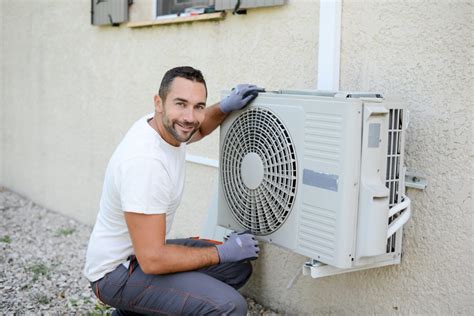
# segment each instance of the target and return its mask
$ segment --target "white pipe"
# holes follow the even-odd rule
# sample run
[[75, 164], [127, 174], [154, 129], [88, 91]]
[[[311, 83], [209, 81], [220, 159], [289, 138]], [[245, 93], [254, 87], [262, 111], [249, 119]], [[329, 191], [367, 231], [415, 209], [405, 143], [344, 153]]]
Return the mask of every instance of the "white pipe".
[[342, 0], [320, 0], [319, 35], [318, 73], [317, 84], [318, 90], [331, 90], [335, 91], [339, 90], [340, 62], [341, 30], [341, 22]]
[[196, 155], [186, 154], [186, 158], [184, 159], [188, 162], [190, 162], [194, 163], [211, 167], [218, 168], [218, 160], [213, 159], [201, 156]]
[[387, 238], [389, 238], [397, 231], [402, 227], [404, 226], [406, 222], [410, 219], [411, 215], [411, 201], [407, 196], [403, 195], [405, 201], [396, 206], [392, 207], [389, 212], [389, 216], [391, 216], [400, 211], [404, 209], [404, 210], [399, 217], [394, 220], [388, 227], [387, 236]]
[[402, 195], [403, 199], [404, 199], [403, 202], [400, 203], [392, 207], [389, 211], [388, 217], [390, 217], [397, 213], [406, 208], [411, 204], [411, 200], [405, 195]]

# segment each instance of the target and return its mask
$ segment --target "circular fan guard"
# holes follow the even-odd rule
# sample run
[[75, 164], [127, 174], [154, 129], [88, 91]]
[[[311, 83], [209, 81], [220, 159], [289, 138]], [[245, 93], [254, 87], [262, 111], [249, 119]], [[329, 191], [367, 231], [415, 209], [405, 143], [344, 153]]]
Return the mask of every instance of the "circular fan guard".
[[[297, 181], [297, 169], [295, 149], [289, 134], [286, 128], [277, 116], [270, 111], [259, 107], [254, 107], [242, 113], [233, 123], [226, 134], [222, 147], [220, 164], [222, 184], [225, 198], [234, 217], [243, 227], [250, 230], [257, 235], [266, 235], [278, 230], [288, 217], [295, 201]], [[257, 184], [249, 186], [242, 171], [244, 159], [250, 158], [259, 157], [258, 163], [254, 163], [254, 170], [249, 170], [262, 175]]]

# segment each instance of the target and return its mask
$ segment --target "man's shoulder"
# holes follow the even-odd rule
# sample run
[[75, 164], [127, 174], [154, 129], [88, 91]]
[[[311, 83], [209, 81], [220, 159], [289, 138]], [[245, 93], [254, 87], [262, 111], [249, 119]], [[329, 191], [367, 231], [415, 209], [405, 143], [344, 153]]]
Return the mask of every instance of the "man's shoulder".
[[121, 142], [116, 149], [112, 155], [111, 161], [116, 168], [126, 162], [131, 163], [138, 163], [145, 161], [163, 161], [163, 156], [160, 152], [156, 150], [156, 146], [154, 145], [153, 140], [148, 139], [145, 137], [134, 136], [129, 133]]
[[134, 123], [128, 131], [118, 146], [117, 150], [117, 154], [122, 155], [132, 155], [136, 154], [141, 155], [152, 155], [155, 153], [150, 149], [154, 149], [156, 140], [153, 134], [150, 130], [147, 120], [150, 114], [141, 118]]
[[146, 115], [135, 121], [130, 128], [125, 136], [124, 140], [128, 137], [130, 136], [145, 135], [149, 134], [149, 128], [152, 128], [148, 126], [148, 120], [153, 117], [153, 113], [150, 113]]

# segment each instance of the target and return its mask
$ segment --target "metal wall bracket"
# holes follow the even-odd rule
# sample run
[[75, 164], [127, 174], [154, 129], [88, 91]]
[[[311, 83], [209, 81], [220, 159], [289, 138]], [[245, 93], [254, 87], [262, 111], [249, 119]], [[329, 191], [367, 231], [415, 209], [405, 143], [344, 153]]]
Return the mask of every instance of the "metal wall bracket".
[[427, 187], [428, 184], [426, 178], [423, 176], [414, 172], [412, 172], [406, 171], [405, 176], [405, 186], [411, 188], [423, 190]]

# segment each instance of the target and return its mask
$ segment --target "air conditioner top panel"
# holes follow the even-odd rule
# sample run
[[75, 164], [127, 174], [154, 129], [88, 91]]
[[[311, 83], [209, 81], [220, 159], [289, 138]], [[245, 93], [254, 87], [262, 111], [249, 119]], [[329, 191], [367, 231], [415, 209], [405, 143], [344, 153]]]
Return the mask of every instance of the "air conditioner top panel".
[[383, 97], [382, 93], [372, 92], [357, 92], [343, 91], [321, 90], [280, 90], [275, 93], [294, 95], [308, 95], [326, 97], [350, 98], [378, 98], [382, 99]]
[[[303, 89], [282, 89], [278, 90], [271, 90], [264, 92], [267, 94], [272, 94], [298, 96], [308, 96], [327, 97], [350, 98], [379, 98], [383, 99], [384, 95], [380, 92], [376, 92], [352, 91], [345, 91], [325, 90]], [[229, 94], [231, 91], [223, 91], [222, 94]]]

